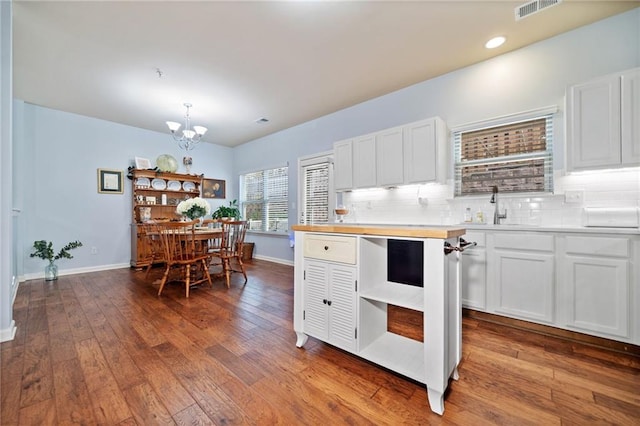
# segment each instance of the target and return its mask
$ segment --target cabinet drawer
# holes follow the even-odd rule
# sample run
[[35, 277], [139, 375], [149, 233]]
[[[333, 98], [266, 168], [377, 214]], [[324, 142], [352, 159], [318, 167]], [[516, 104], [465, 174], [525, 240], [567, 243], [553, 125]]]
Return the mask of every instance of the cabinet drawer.
[[356, 237], [336, 236], [330, 235], [304, 234], [304, 257], [350, 264], [356, 264]]
[[570, 236], [566, 236], [566, 252], [570, 253], [592, 255], [612, 257], [629, 257], [629, 242], [627, 238], [604, 237]]
[[554, 235], [530, 234], [516, 234], [496, 233], [494, 237], [494, 244], [495, 248], [501, 248], [532, 251], [554, 251]]

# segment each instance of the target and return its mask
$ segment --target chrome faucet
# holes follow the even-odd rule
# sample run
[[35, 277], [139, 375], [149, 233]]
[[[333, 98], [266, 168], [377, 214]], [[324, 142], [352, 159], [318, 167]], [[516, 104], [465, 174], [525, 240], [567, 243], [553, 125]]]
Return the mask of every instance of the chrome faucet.
[[500, 224], [500, 220], [502, 219], [506, 219], [507, 217], [507, 211], [505, 208], [504, 213], [505, 214], [500, 214], [499, 210], [498, 193], [498, 188], [497, 186], [493, 186], [492, 191], [492, 195], [490, 201], [490, 203], [495, 204], [493, 224], [498, 225]]

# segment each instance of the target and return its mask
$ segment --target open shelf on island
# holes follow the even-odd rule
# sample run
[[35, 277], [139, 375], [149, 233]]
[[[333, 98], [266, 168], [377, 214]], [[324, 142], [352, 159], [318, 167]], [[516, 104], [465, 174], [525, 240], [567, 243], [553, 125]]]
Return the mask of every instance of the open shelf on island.
[[412, 339], [389, 332], [386, 332], [359, 351], [358, 355], [366, 359], [419, 382], [425, 383], [424, 350], [423, 343]]
[[360, 292], [360, 297], [381, 302], [387, 303], [401, 307], [407, 308], [422, 312], [424, 311], [424, 288], [390, 282], [383, 282], [373, 285], [362, 285]]

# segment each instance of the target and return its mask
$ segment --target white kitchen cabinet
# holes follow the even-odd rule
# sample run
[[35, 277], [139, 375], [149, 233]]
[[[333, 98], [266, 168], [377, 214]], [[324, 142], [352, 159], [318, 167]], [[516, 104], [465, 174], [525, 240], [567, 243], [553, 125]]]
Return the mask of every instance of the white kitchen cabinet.
[[334, 143], [334, 162], [335, 190], [342, 191], [362, 188], [385, 187], [432, 182], [446, 183], [449, 156], [447, 147], [448, 133], [446, 125], [440, 118], [436, 117]]
[[640, 108], [639, 69], [610, 75], [572, 86], [568, 89], [567, 100], [567, 167], [568, 171], [633, 166], [640, 164], [640, 133], [639, 120]]
[[622, 146], [622, 163], [629, 166], [640, 165], [640, 68], [625, 72], [621, 75], [621, 86], [622, 92], [621, 96], [622, 112], [621, 130]]
[[304, 323], [304, 330], [307, 334], [346, 350], [351, 351], [356, 351], [356, 271], [355, 267], [315, 260], [307, 259], [304, 266], [304, 274], [305, 286], [303, 319]]
[[353, 189], [376, 187], [377, 182], [376, 163], [376, 141], [375, 134], [358, 137], [353, 139]]
[[462, 304], [464, 307], [482, 310], [486, 310], [486, 257], [485, 236], [484, 232], [468, 231], [463, 238], [468, 242], [475, 242], [477, 246], [465, 249], [461, 257]]
[[621, 337], [626, 339], [630, 338], [631, 324], [632, 289], [630, 279], [631, 263], [630, 259], [631, 247], [629, 238], [619, 237], [577, 236], [565, 236], [563, 243], [562, 280], [563, 300], [561, 307], [565, 328], [611, 338]]
[[404, 163], [403, 148], [403, 131], [402, 127], [397, 127], [377, 133], [375, 137], [376, 139], [376, 185], [380, 187], [396, 186], [404, 184], [404, 171], [403, 167]]
[[435, 117], [406, 125], [403, 129], [404, 135], [403, 141], [404, 145], [404, 184], [433, 182], [445, 183], [449, 157], [447, 148], [448, 132], [446, 125], [440, 118]]
[[488, 310], [493, 313], [553, 325], [554, 321], [555, 297], [555, 267], [554, 236], [546, 234], [520, 233], [502, 233], [498, 232], [491, 235], [487, 244], [488, 254], [487, 274], [491, 289], [488, 301]]
[[352, 190], [353, 186], [353, 159], [352, 140], [346, 140], [334, 143], [334, 186], [336, 191]]

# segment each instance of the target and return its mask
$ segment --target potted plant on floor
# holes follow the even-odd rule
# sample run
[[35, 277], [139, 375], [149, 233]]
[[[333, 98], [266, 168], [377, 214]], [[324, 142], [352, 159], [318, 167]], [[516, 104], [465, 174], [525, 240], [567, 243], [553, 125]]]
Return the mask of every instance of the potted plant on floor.
[[34, 241], [33, 247], [33, 251], [30, 255], [30, 257], [37, 257], [50, 262], [45, 268], [45, 280], [48, 281], [57, 280], [58, 276], [58, 267], [54, 262], [59, 259], [64, 258], [70, 259], [74, 257], [68, 251], [82, 246], [81, 241], [74, 241], [67, 244], [54, 256], [53, 243], [44, 240]]
[[237, 200], [229, 201], [229, 206], [220, 206], [217, 210], [212, 213], [212, 218], [222, 220], [226, 219], [227, 220], [238, 220], [240, 217], [240, 212]]

